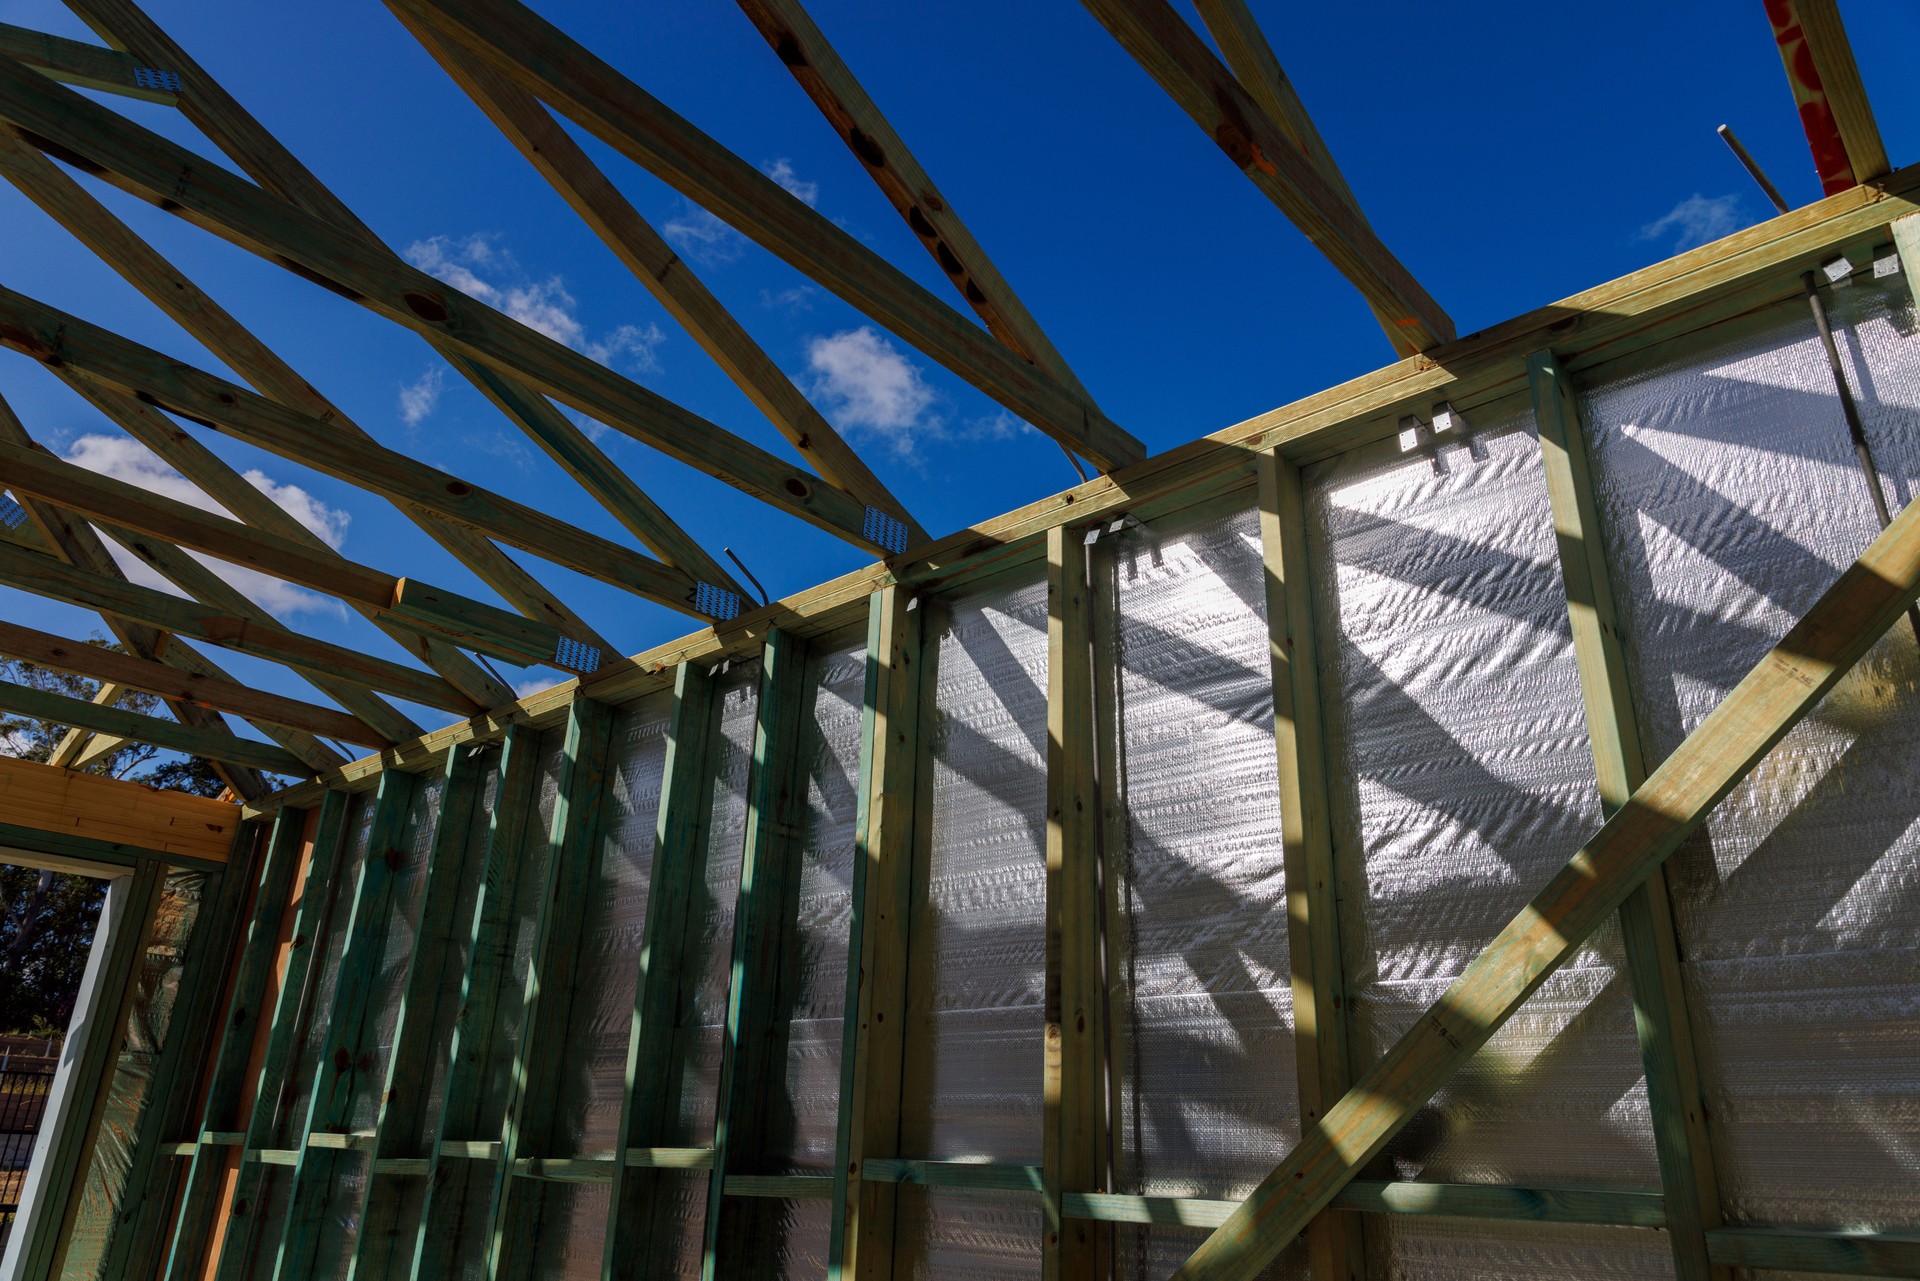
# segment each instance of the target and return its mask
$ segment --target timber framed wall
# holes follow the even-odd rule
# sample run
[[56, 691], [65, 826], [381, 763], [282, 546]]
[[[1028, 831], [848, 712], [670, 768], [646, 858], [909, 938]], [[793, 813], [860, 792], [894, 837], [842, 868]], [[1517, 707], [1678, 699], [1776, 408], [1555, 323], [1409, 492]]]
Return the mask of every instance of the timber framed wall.
[[[1854, 249], [1854, 275], [1832, 310], [1895, 509], [1920, 477], [1920, 352], [1906, 275], [1889, 271], [1902, 199], [1842, 199], [1739, 249], [1774, 266], [1684, 300], [1688, 319], [1581, 352], [1505, 340], [1512, 364], [1424, 392], [1464, 421], [1405, 450], [1391, 412], [1302, 433], [1258, 423], [1192, 449], [1215, 474], [1155, 488], [1102, 480], [958, 554], [832, 585], [565, 690], [403, 747], [277, 799], [262, 901], [233, 982], [257, 1007], [274, 935], [308, 939], [313, 963], [288, 969], [272, 1019], [228, 1031], [203, 1122], [167, 1135], [179, 1205], [156, 1274], [217, 1276], [1169, 1274], [1484, 948], [1502, 924], [1833, 583], [1875, 531], [1812, 329], [1787, 286], [1798, 263]], [[1280, 1273], [1709, 1275], [1731, 1267], [1916, 1276], [1917, 1183], [1900, 1164], [1920, 1028], [1875, 993], [1912, 988], [1895, 889], [1916, 874], [1905, 774], [1918, 653], [1902, 623], [1708, 820], [1702, 834], [1538, 991], [1282, 1257]], [[282, 866], [310, 844], [295, 922]]]
[[[761, 609], [554, 417], [547, 394], [721, 472], [707, 425], [537, 343], [469, 300], [437, 309], [349, 213], [129, 4], [84, 0], [102, 28], [181, 69], [180, 105], [259, 185], [229, 178], [13, 65], [97, 85], [141, 65], [0, 41], [0, 161], [132, 274], [174, 279], [35, 168], [43, 149], [336, 285], [435, 342], [661, 557], [580, 541], [510, 502], [353, 443], [352, 425], [223, 316], [193, 330], [260, 394], [187, 370], [17, 294], [0, 297], [0, 341], [88, 382], [134, 434], [154, 405], [317, 458], [433, 522], [519, 614], [318, 556], [311, 547], [147, 503], [145, 532], [303, 574], [378, 618], [432, 673], [247, 626], [243, 601], [212, 616], [115, 587], [60, 509], [103, 521], [126, 499], [11, 446], [0, 467], [41, 533], [0, 568], [118, 615], [154, 610], [128, 648], [178, 656], [164, 631], [242, 643], [315, 674], [347, 711], [261, 698], [198, 666], [157, 691], [277, 726], [276, 745], [165, 731], [235, 766], [313, 776], [246, 807], [240, 859], [195, 927], [169, 1036], [110, 1208], [72, 1198], [23, 1275], [194, 1278], [1125, 1276], [1129, 1278], [1920, 1275], [1920, 1023], [1907, 906], [1920, 866], [1911, 783], [1920, 653], [1902, 618], [1920, 594], [1920, 168], [1890, 172], [1819, 22], [1780, 37], [1811, 42], [1848, 164], [1825, 201], [1465, 338], [1373, 238], [1251, 32], [1220, 40], [1238, 80], [1147, 0], [1086, 2], [1199, 122], [1239, 111], [1280, 166], [1248, 175], [1350, 275], [1407, 359], [1153, 459], [1097, 411], [955, 220], [924, 237], [988, 328], [953, 318], [557, 31], [509, 0], [391, 0], [398, 17], [640, 275], [651, 243], [531, 94], [694, 194], [1049, 431], [1103, 474], [1002, 518], [930, 543], [852, 457], [816, 448], [817, 477], [745, 452], [724, 479], [889, 558]], [[709, 621], [690, 637], [617, 661], [489, 539], [602, 573]], [[747, 10], [844, 135], [888, 140], [874, 176], [911, 220], [927, 181], [794, 4], [757, 0]], [[1878, 520], [1803, 292], [1826, 306], [1890, 522]], [[456, 646], [591, 671], [515, 702]], [[673, 304], [752, 383], [729, 322], [686, 293]], [[422, 735], [377, 690], [468, 717]], [[754, 384], [790, 439], [815, 437], [777, 385]], [[341, 732], [380, 751], [348, 763], [314, 736]], [[112, 1154], [80, 1142], [64, 1161], [73, 1182]], [[1201, 0], [1210, 28], [1231, 30], [1235, 4]], [[99, 733], [162, 731], [96, 716]]]

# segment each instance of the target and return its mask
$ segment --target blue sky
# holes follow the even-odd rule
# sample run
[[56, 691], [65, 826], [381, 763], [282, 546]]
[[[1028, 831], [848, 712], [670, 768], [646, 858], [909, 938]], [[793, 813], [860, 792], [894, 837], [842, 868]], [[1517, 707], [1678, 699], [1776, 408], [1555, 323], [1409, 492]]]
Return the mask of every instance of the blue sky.
[[[811, 10], [1108, 414], [1157, 452], [1390, 362], [1391, 351], [1356, 294], [1074, 0], [812, 0]], [[1730, 122], [1796, 205], [1819, 192], [1760, 0], [1596, 7], [1507, 3], [1319, 6], [1255, 2], [1282, 60], [1383, 239], [1468, 333], [1760, 220], [1767, 207], [1713, 133]], [[791, 458], [781, 438], [374, 0], [263, 5], [232, 0], [148, 0], [150, 12], [396, 249], [740, 435]], [[944, 534], [1067, 487], [1076, 479], [1054, 444], [596, 142], [587, 148], [931, 531]], [[621, 529], [410, 333], [128, 197], [91, 188], [378, 439], [625, 542]], [[946, 281], [732, 2], [619, 5], [537, 0], [536, 7], [657, 96], [957, 306]], [[776, 596], [862, 565], [863, 553], [609, 430], [603, 446], [708, 549], [731, 546]], [[15, 191], [0, 184], [0, 282], [205, 367], [219, 365]], [[490, 599], [488, 591], [382, 501], [280, 459], [202, 434], [359, 561]], [[1893, 163], [1911, 162], [1920, 133], [1919, 10], [1908, 0], [1851, 0], [1842, 6]], [[26, 358], [0, 352], [0, 390], [44, 444], [105, 471], [167, 484], [107, 423]], [[692, 620], [529, 557], [519, 557], [627, 653], [685, 634]], [[362, 620], [299, 590], [251, 579], [243, 584], [296, 628], [393, 658], [399, 651]], [[72, 637], [99, 631], [98, 617], [0, 588], [0, 615]], [[88, 38], [87, 30], [51, 0], [0, 0], [0, 21]], [[285, 669], [220, 652], [221, 663], [265, 688], [319, 698]], [[212, 150], [169, 109], [115, 100], [120, 111], [205, 153]], [[534, 687], [554, 674], [506, 668], [509, 682]], [[446, 713], [409, 709], [431, 729]]]

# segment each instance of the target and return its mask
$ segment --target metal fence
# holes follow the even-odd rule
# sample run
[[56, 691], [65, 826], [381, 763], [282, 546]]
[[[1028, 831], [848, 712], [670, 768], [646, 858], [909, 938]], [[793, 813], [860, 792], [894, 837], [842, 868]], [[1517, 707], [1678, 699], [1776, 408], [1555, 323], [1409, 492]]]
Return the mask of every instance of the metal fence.
[[22, 1067], [0, 1066], [0, 1248], [4, 1247], [15, 1214], [54, 1077], [52, 1068]]

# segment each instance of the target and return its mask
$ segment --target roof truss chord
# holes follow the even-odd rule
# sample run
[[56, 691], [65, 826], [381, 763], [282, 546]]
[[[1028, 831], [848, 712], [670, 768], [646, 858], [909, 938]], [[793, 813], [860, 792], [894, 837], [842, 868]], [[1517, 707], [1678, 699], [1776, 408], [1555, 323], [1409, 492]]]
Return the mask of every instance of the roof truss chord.
[[1414, 351], [1424, 351], [1455, 337], [1453, 322], [1334, 188], [1166, 0], [1082, 0], [1086, 7], [1221, 149], [1398, 331]]
[[10, 59], [0, 59], [0, 115], [39, 148], [406, 326], [447, 349], [525, 380], [533, 387], [680, 460], [871, 551], [894, 552], [869, 536], [866, 506], [836, 487], [796, 468], [567, 347], [444, 284], [362, 237], [206, 164], [190, 152], [36, 75]]
[[390, 9], [460, 45], [703, 207], [886, 327], [1018, 415], [1106, 470], [1142, 459], [1145, 447], [1099, 412], [1085, 397], [1046, 374], [933, 296], [837, 226], [673, 112], [588, 50], [515, 0], [479, 0], [454, 6], [435, 0], [389, 0]]

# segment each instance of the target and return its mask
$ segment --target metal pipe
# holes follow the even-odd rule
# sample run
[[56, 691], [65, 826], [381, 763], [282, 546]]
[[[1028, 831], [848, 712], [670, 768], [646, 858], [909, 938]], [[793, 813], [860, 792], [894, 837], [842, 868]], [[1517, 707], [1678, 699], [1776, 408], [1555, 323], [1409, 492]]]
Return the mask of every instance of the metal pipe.
[[[1815, 272], [1808, 270], [1800, 275], [1811, 313], [1821, 340], [1858, 464], [1865, 480], [1880, 527], [1885, 530], [1892, 519], [1855, 399], [1841, 359]], [[1786, 200], [1728, 126], [1718, 126], [1718, 133], [1780, 214], [1790, 212]], [[1908, 615], [1916, 640], [1920, 643], [1920, 606], [1909, 607]]]

